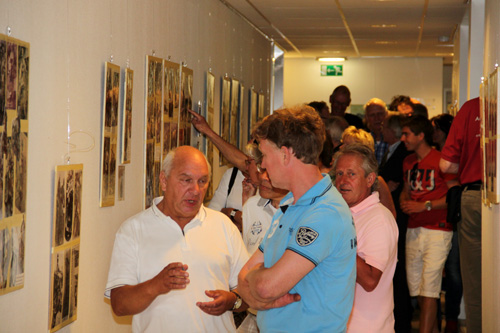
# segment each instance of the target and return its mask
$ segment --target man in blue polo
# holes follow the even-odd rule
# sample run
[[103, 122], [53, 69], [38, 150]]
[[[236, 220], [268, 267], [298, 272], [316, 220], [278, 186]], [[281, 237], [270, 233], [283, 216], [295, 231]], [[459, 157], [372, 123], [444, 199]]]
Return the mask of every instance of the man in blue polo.
[[259, 248], [245, 265], [239, 274], [238, 289], [244, 300], [253, 308], [259, 310], [257, 320], [260, 330], [266, 332], [285, 331], [308, 332], [344, 332], [352, 308], [356, 275], [356, 239], [354, 226], [348, 206], [334, 187], [328, 175], [322, 175], [317, 167], [318, 159], [325, 137], [324, 125], [318, 114], [307, 105], [294, 108], [278, 110], [258, 124], [252, 135], [259, 141], [259, 147], [263, 155], [261, 167], [266, 169], [273, 186], [291, 191], [283, 199], [270, 227]]

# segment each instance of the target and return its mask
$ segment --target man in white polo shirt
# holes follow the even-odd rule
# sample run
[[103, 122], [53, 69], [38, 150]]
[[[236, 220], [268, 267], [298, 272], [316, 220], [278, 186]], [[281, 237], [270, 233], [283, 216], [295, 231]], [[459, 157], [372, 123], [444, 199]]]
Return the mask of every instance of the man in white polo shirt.
[[238, 230], [224, 214], [204, 207], [202, 203], [208, 186], [210, 167], [203, 154], [193, 147], [183, 146], [169, 153], [164, 162], [160, 176], [160, 183], [165, 197], [155, 199], [151, 207], [124, 222], [116, 236], [105, 294], [110, 299], [113, 310], [117, 316], [133, 315], [132, 332], [235, 332], [235, 327], [231, 310], [242, 311], [247, 309], [236, 292], [238, 273], [247, 260], [248, 255]]

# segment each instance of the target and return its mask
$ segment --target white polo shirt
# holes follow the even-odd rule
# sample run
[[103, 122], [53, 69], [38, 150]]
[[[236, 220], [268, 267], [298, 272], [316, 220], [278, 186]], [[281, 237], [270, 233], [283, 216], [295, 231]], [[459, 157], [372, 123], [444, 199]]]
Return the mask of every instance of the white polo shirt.
[[272, 218], [277, 209], [271, 204], [271, 200], [262, 198], [261, 196], [257, 194], [247, 200], [243, 207], [242, 215], [243, 223], [242, 232], [245, 245], [250, 256], [257, 250], [260, 244], [271, 224]]
[[237, 287], [238, 273], [248, 259], [248, 255], [239, 232], [232, 222], [223, 214], [202, 206], [196, 217], [186, 225], [183, 232], [176, 222], [163, 214], [156, 206], [161, 201], [161, 197], [155, 199], [150, 208], [130, 218], [123, 223], [116, 235], [105, 294], [109, 298], [111, 289], [125, 285], [134, 285], [151, 279], [170, 263], [181, 262], [188, 265], [190, 283], [182, 290], [173, 290], [166, 294], [158, 296], [145, 311], [133, 316], [132, 332], [234, 332], [235, 328], [232, 313], [229, 311], [220, 316], [212, 316], [205, 313], [196, 306], [197, 301], [212, 301], [205, 294], [205, 290], [229, 290]]

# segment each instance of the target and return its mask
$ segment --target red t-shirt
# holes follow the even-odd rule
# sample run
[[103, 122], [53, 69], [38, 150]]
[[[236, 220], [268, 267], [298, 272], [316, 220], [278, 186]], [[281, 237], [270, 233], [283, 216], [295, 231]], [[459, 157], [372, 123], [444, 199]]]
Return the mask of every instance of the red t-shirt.
[[[440, 171], [439, 164], [441, 153], [434, 149], [432, 149], [421, 161], [417, 161], [417, 157], [414, 153], [406, 157], [403, 163], [404, 181], [408, 183], [410, 190], [410, 198], [415, 201], [422, 202], [439, 199], [446, 195], [448, 188], [446, 181], [451, 180], [457, 176], [450, 174], [444, 174]], [[413, 228], [422, 227], [430, 229], [452, 231], [452, 225], [446, 221], [447, 209], [434, 209], [428, 210], [418, 213], [410, 214], [408, 224], [408, 228]]]
[[445, 160], [450, 162], [459, 164], [459, 180], [461, 184], [476, 182], [482, 180], [482, 162], [480, 150], [480, 111], [479, 98], [475, 98], [465, 103], [462, 107], [453, 121], [445, 145], [442, 150], [441, 157]]

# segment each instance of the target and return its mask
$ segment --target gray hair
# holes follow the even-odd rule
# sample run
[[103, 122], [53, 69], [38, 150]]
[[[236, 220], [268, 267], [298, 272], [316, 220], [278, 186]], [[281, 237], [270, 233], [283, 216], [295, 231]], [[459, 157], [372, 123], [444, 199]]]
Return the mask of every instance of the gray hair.
[[371, 98], [364, 106], [365, 113], [367, 109], [372, 106], [378, 106], [384, 108], [387, 112], [387, 107], [385, 102], [382, 100], [378, 98]]
[[326, 133], [327, 133], [334, 142], [340, 142], [342, 139], [342, 135], [345, 129], [349, 126], [347, 122], [344, 118], [337, 116], [330, 116], [325, 122]]
[[361, 166], [365, 174], [365, 178], [369, 174], [373, 172], [376, 176], [375, 180], [371, 188], [372, 192], [378, 190], [378, 163], [375, 156], [374, 151], [369, 147], [363, 144], [357, 143], [347, 145], [343, 145], [339, 151], [334, 155], [334, 161], [331, 175], [333, 176], [333, 180], [335, 181], [335, 176], [337, 164], [340, 158], [345, 155], [353, 155], [361, 157], [362, 161]]
[[402, 115], [398, 112], [389, 111], [388, 115], [384, 122], [385, 122], [387, 128], [391, 129], [394, 133], [394, 134], [397, 138], [401, 138], [402, 132], [402, 125], [403, 121], [406, 117]]
[[257, 164], [261, 162], [262, 158], [262, 153], [259, 149], [257, 144], [255, 143], [250, 143], [245, 146], [246, 155], [249, 157], [254, 160]]
[[[162, 170], [166, 176], [164, 177], [168, 177], [174, 165], [175, 156], [177, 148], [176, 148], [170, 151], [169, 151], [169, 152], [163, 161], [162, 166]], [[202, 154], [207, 164], [209, 176], [211, 173], [211, 166], [205, 154]]]

